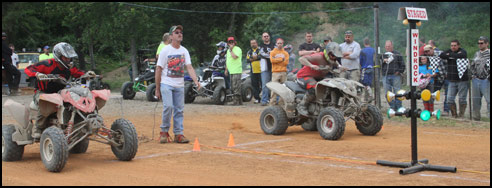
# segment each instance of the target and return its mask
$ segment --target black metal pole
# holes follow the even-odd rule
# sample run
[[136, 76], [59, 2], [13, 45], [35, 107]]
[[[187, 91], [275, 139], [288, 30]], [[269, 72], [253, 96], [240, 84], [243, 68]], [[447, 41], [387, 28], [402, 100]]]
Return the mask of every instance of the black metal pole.
[[[412, 161], [412, 165], [414, 165], [418, 162], [417, 149], [417, 119], [416, 114], [418, 113], [415, 113], [417, 109], [416, 98], [416, 87], [412, 84], [411, 87], [411, 135], [411, 139]], [[416, 22], [414, 21], [410, 21], [410, 30], [409, 41], [411, 41], [411, 34], [412, 29], [416, 29]], [[410, 45], [410, 54], [408, 55], [413, 55], [414, 50], [411, 46], [413, 45]], [[412, 79], [415, 75], [411, 74], [410, 78], [412, 83]], [[412, 66], [413, 66], [412, 62], [407, 62]], [[413, 61], [413, 59], [410, 60]]]
[[373, 79], [374, 85], [374, 89], [375, 105], [380, 109], [381, 109], [380, 88], [380, 78], [379, 80], [380, 74], [380, 65], [381, 67], [379, 60], [379, 28], [378, 15], [379, 5], [376, 3], [374, 3], [374, 22], [375, 32], [374, 30], [375, 46], [374, 65], [374, 70], [373, 74], [375, 79]]

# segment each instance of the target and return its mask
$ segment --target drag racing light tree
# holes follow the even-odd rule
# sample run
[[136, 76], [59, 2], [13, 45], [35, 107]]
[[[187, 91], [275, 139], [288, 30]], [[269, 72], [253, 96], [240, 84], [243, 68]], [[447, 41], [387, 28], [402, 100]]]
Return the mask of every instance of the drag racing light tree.
[[[417, 99], [421, 99], [424, 101], [428, 101], [432, 99], [439, 101], [440, 99], [440, 91], [435, 91], [437, 92], [432, 93], [427, 89], [426, 89], [421, 92], [416, 92], [415, 98]], [[386, 97], [388, 102], [395, 100], [395, 98], [402, 101], [408, 99], [412, 99], [411, 92], [407, 92], [404, 90], [399, 90], [396, 95], [390, 91], [388, 91]], [[432, 112], [425, 110], [416, 109], [415, 114], [420, 117], [423, 121], [427, 121], [429, 120], [431, 116], [435, 116], [438, 121], [440, 118], [441, 113], [439, 109]], [[409, 114], [413, 111], [410, 109], [406, 109], [402, 107], [396, 111], [390, 108], [387, 112], [387, 116], [390, 120], [391, 117], [398, 116], [402, 116], [411, 117], [411, 114]]]
[[404, 168], [398, 172], [403, 175], [414, 173], [425, 170], [430, 170], [444, 172], [452, 172], [456, 173], [457, 167], [429, 165], [427, 159], [418, 160], [417, 153], [417, 116], [426, 121], [433, 115], [440, 118], [440, 111], [431, 113], [427, 110], [421, 111], [417, 108], [417, 100], [419, 97], [426, 101], [432, 98], [439, 99], [439, 93], [430, 94], [430, 91], [422, 91], [421, 93], [417, 93], [416, 88], [419, 84], [419, 60], [419, 53], [418, 40], [419, 32], [416, 26], [421, 26], [421, 20], [428, 20], [426, 10], [425, 8], [403, 7], [399, 9], [398, 20], [403, 20], [403, 24], [410, 26], [410, 31], [407, 39], [411, 45], [406, 47], [410, 48], [409, 52], [411, 59], [409, 63], [410, 67], [409, 73], [410, 73], [409, 77], [411, 81], [411, 91], [407, 92], [403, 91], [398, 91], [397, 94], [387, 93], [387, 98], [389, 102], [396, 98], [400, 100], [411, 99], [411, 109], [407, 110], [408, 109], [401, 108], [396, 111], [388, 110], [388, 117], [397, 115], [411, 117], [411, 150], [412, 158], [411, 162], [395, 162], [380, 160], [376, 160], [378, 165], [397, 167]]

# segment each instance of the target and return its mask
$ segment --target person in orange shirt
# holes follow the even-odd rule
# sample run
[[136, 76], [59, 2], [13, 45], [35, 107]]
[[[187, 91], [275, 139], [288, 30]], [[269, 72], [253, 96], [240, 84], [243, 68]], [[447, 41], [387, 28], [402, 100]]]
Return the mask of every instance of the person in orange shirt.
[[[270, 54], [270, 58], [272, 65], [272, 78], [271, 82], [277, 82], [281, 83], [281, 84], [285, 82], [287, 78], [287, 66], [289, 62], [289, 55], [287, 51], [285, 51], [283, 47], [284, 41], [281, 37], [276, 40], [276, 48], [273, 49]], [[274, 104], [276, 100], [276, 94], [272, 92], [271, 96], [270, 105]]]

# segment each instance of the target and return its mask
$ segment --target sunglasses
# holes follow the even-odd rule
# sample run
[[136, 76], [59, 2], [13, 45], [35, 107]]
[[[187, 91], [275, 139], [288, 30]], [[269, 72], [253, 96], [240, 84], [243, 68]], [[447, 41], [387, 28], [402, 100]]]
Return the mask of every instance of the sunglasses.
[[480, 45], [481, 45], [485, 44], [482, 42], [477, 43]]
[[173, 33], [176, 34], [185, 34], [181, 31], [182, 32], [177, 31]]

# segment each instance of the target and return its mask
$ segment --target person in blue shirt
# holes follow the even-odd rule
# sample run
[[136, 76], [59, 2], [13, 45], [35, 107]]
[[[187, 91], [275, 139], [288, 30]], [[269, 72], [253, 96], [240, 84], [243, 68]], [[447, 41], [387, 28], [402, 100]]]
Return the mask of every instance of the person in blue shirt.
[[363, 42], [364, 44], [364, 49], [361, 50], [360, 56], [361, 76], [360, 83], [364, 85], [365, 86], [364, 97], [364, 101], [370, 103], [372, 100], [372, 89], [371, 89], [373, 77], [373, 69], [374, 63], [373, 56], [374, 58], [375, 49], [370, 46], [370, 42], [368, 38], [365, 38]]
[[[434, 92], [434, 77], [438, 77], [438, 69], [433, 70], [431, 66], [427, 56], [421, 56], [419, 60], [419, 73], [423, 76], [419, 79], [429, 79], [430, 77], [430, 80], [425, 88], [421, 89], [427, 89], [431, 91], [432, 92]], [[434, 108], [434, 102], [432, 98], [431, 100], [423, 102], [425, 110], [427, 110], [431, 112], [433, 112]]]

